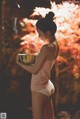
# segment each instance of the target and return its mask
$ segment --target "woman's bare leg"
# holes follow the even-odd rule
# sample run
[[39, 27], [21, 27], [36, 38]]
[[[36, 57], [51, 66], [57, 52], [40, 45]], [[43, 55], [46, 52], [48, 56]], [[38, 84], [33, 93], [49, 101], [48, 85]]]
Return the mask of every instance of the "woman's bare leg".
[[[33, 119], [54, 119], [53, 116], [53, 107], [51, 98], [41, 93], [37, 92], [32, 92], [32, 107], [33, 115]], [[45, 118], [44, 116], [45, 113]]]
[[48, 98], [47, 96], [38, 92], [32, 92], [32, 107], [33, 115], [33, 119], [44, 119], [44, 111], [45, 103], [47, 102]]
[[45, 107], [45, 119], [54, 119], [54, 114], [53, 105], [52, 98], [49, 97], [49, 99], [46, 104]]

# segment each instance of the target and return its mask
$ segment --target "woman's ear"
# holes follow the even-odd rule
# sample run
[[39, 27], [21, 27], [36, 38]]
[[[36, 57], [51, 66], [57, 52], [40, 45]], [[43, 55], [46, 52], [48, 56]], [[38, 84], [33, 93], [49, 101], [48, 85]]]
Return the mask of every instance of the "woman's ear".
[[47, 31], [46, 34], [47, 37], [49, 37], [51, 33], [49, 32], [51, 31]]

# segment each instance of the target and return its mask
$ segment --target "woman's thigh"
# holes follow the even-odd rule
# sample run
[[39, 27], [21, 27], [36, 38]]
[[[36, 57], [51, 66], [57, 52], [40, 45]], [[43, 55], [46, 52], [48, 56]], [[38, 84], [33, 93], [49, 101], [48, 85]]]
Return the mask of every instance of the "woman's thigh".
[[37, 92], [32, 92], [32, 107], [33, 115], [33, 119], [44, 119], [44, 112], [45, 106], [49, 100], [49, 97], [41, 93]]

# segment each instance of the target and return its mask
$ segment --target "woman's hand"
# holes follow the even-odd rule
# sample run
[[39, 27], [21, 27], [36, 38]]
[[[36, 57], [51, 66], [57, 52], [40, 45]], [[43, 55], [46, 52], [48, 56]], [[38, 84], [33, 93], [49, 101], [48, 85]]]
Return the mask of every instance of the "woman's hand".
[[31, 73], [34, 73], [34, 67], [31, 65], [27, 65], [21, 62], [20, 61], [20, 55], [17, 55], [16, 58], [16, 63], [21, 67], [27, 71]]

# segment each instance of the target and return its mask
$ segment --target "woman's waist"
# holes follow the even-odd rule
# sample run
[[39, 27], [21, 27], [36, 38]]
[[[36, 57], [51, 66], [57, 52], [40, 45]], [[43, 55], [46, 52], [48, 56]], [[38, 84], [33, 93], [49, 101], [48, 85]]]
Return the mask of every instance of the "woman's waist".
[[46, 80], [46, 81], [50, 79], [50, 74], [48, 73], [43, 72], [39, 72], [35, 75], [36, 74], [32, 74], [32, 79], [35, 80], [39, 80], [37, 81], [42, 80], [40, 81]]
[[47, 78], [43, 76], [44, 77], [40, 76], [32, 76], [31, 83], [37, 85], [43, 85], [48, 83], [49, 79], [50, 78]]

